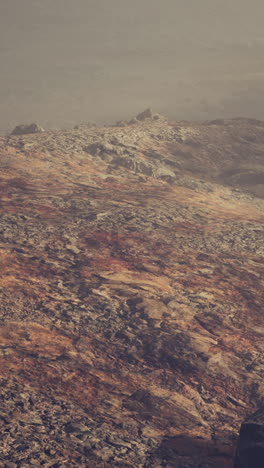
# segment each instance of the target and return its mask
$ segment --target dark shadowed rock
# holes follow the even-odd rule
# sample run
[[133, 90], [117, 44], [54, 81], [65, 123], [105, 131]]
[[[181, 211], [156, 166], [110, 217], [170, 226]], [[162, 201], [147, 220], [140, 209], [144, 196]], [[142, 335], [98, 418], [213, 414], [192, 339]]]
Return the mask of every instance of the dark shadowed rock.
[[[174, 437], [169, 437], [162, 440], [155, 453], [155, 457], [150, 458], [147, 468], [151, 468], [153, 466], [161, 467], [162, 466], [170, 467], [193, 468], [231, 468], [232, 464], [232, 452], [229, 446], [224, 441], [218, 440], [213, 440], [202, 438], [195, 438], [181, 434]], [[153, 460], [159, 460], [156, 466], [153, 461]]]
[[[245, 417], [245, 408], [251, 414], [264, 398], [263, 375], [263, 333], [261, 309], [263, 302], [263, 201], [245, 191], [254, 188], [263, 172], [264, 127], [243, 121], [229, 121], [224, 125], [168, 121], [163, 117], [156, 120], [155, 115], [133, 125], [90, 128], [86, 123], [77, 129], [0, 138], [1, 194], [0, 239], [0, 440], [1, 466], [12, 468], [38, 467], [119, 468], [233, 468], [239, 428]], [[245, 460], [243, 445], [239, 455]]]
[[149, 108], [145, 110], [141, 113], [136, 116], [136, 119], [140, 121], [143, 121], [147, 119], [152, 119], [153, 117], [153, 113], [151, 109]]
[[32, 124], [26, 125], [19, 125], [15, 127], [11, 134], [12, 135], [33, 134], [31, 133], [40, 133], [44, 132], [44, 129], [37, 124], [33, 123]]
[[235, 468], [263, 468], [264, 464], [264, 407], [245, 420], [241, 427], [237, 449], [236, 461], [235, 462]]

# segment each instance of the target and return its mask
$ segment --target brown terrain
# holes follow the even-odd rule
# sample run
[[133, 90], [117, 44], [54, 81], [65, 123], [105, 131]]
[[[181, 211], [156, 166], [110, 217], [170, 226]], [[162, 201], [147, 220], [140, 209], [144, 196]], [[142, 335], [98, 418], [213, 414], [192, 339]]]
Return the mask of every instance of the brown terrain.
[[171, 122], [157, 115], [149, 118], [102, 128], [80, 126], [71, 131], [53, 131], [0, 138], [1, 187], [0, 250], [1, 267], [0, 274], [1, 312], [0, 367], [1, 391], [0, 424], [1, 466], [9, 468], [43, 467], [134, 468], [232, 468], [238, 430], [244, 418], [262, 405], [264, 396], [263, 328], [263, 186], [264, 122], [240, 118], [199, 123]]

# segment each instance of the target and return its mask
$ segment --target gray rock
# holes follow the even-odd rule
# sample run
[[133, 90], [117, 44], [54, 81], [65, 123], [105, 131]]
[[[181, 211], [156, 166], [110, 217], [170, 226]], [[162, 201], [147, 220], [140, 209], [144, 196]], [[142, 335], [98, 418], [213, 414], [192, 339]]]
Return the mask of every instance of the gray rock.
[[235, 463], [235, 468], [263, 468], [264, 464], [264, 407], [263, 407], [252, 415], [247, 419], [243, 423], [240, 430]]
[[145, 110], [141, 113], [136, 116], [136, 119], [140, 121], [143, 121], [147, 119], [152, 119], [153, 117], [153, 113], [151, 109], [149, 108]]
[[134, 117], [134, 118], [131, 119], [128, 124], [131, 125], [133, 125], [139, 123], [139, 120], [138, 119]]
[[95, 143], [94, 143], [84, 148], [84, 151], [94, 156], [98, 156], [104, 159], [104, 155], [106, 157], [110, 155], [115, 155], [119, 154], [119, 150], [116, 146], [104, 141], [100, 141]]
[[120, 127], [126, 127], [128, 125], [128, 121], [124, 120], [119, 120], [121, 121], [116, 122], [115, 126]]
[[172, 169], [164, 165], [160, 165], [155, 172], [155, 176], [162, 179], [169, 181], [171, 181], [175, 179], [175, 174]]
[[43, 133], [45, 130], [37, 124], [33, 123], [32, 124], [26, 125], [19, 125], [15, 127], [11, 134], [12, 135], [18, 135], [36, 133]]

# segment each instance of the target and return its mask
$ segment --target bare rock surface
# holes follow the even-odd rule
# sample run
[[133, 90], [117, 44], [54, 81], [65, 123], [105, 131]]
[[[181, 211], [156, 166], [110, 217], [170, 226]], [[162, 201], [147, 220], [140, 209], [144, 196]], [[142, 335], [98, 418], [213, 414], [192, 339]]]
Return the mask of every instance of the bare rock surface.
[[264, 128], [262, 123], [243, 119], [200, 123], [170, 122], [160, 119], [149, 119], [132, 126], [95, 128], [83, 126], [72, 130], [0, 137], [1, 193], [0, 216], [0, 379], [1, 383], [0, 446], [2, 466], [24, 468], [31, 466], [55, 467], [208, 468], [232, 468], [240, 423], [263, 403], [263, 219], [263, 180], [257, 177], [263, 170]]

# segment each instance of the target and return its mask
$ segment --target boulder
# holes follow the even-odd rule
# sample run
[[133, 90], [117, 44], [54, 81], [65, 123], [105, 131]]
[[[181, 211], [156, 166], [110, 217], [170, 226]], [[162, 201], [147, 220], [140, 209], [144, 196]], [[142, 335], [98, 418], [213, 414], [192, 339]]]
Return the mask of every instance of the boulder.
[[32, 124], [26, 125], [19, 125], [15, 127], [11, 134], [12, 135], [19, 135], [35, 133], [40, 133], [44, 132], [44, 129], [37, 124], [33, 123]]
[[155, 172], [155, 176], [158, 178], [165, 180], [166, 180], [169, 182], [173, 181], [176, 177], [174, 171], [170, 168], [164, 165], [159, 165]]
[[245, 420], [241, 426], [237, 448], [235, 463], [234, 468], [264, 468], [264, 407], [263, 407]]
[[153, 117], [153, 113], [151, 109], [149, 108], [145, 110], [141, 113], [136, 116], [136, 119], [140, 121], [143, 121], [147, 119], [152, 119]]
[[91, 144], [84, 148], [84, 151], [94, 156], [100, 156], [104, 154], [110, 155], [115, 154], [117, 154], [117, 150], [115, 146], [107, 142], [101, 141], [99, 141]]
[[128, 123], [130, 125], [138, 124], [139, 122], [139, 120], [135, 117], [131, 119]]

